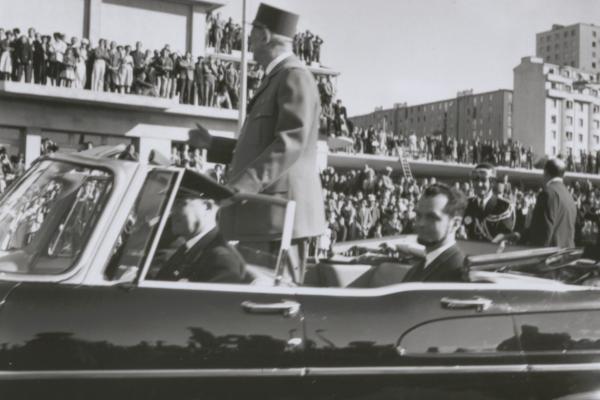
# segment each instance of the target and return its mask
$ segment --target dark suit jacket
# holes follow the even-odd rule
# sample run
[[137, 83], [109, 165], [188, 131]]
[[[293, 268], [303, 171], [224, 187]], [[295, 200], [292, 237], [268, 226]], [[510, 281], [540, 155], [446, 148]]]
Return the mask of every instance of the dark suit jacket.
[[[315, 81], [310, 71], [293, 55], [280, 62], [264, 79], [249, 105], [249, 111], [236, 144], [230, 168], [229, 184], [242, 192], [268, 194], [296, 202], [293, 238], [301, 238], [321, 235], [325, 229], [324, 205], [317, 163], [317, 147], [320, 101]], [[226, 207], [221, 209], [221, 223], [228, 222], [238, 226], [259, 226], [277, 218], [278, 211], [274, 209], [252, 214], [248, 220], [241, 221], [231, 213], [236, 211]]]
[[404, 277], [403, 282], [466, 282], [467, 280], [464, 268], [465, 255], [456, 244], [446, 250], [435, 259], [432, 262], [427, 268], [424, 268], [424, 260], [411, 268]]
[[542, 192], [538, 195], [532, 216], [531, 224], [529, 229], [524, 236], [527, 243], [536, 246], [544, 247], [551, 246], [557, 246], [563, 248], [575, 246], [575, 224], [577, 213], [576, 206], [572, 197], [563, 183], [559, 181], [555, 181], [545, 186]]
[[177, 280], [186, 279], [192, 282], [237, 283], [248, 283], [250, 279], [246, 272], [245, 263], [240, 254], [223, 239], [216, 227], [208, 233], [182, 255], [178, 254], [179, 250], [171, 257], [157, 275], [156, 280]]

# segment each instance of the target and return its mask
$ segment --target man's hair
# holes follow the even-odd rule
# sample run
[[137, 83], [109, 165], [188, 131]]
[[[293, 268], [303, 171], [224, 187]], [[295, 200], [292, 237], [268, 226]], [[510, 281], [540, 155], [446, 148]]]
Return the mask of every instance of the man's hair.
[[433, 197], [438, 195], [442, 195], [446, 197], [448, 201], [444, 208], [444, 212], [451, 217], [463, 217], [467, 204], [467, 199], [463, 193], [443, 183], [435, 183], [425, 188], [421, 197]]
[[563, 161], [556, 158], [552, 158], [547, 160], [544, 166], [544, 173], [548, 175], [551, 178], [559, 177], [563, 177], [566, 169], [565, 163]]
[[492, 164], [485, 162], [486, 163], [481, 163], [476, 165], [474, 169], [484, 169], [495, 170], [495, 168]]

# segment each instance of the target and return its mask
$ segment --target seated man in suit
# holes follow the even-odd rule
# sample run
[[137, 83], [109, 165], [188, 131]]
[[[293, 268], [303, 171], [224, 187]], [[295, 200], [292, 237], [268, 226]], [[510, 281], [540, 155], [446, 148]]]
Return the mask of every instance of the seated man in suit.
[[219, 232], [216, 222], [217, 207], [213, 200], [206, 199], [191, 195], [178, 194], [172, 209], [170, 221], [172, 233], [184, 239], [185, 243], [168, 259], [157, 275], [155, 279], [160, 280], [185, 280], [195, 282], [234, 283], [250, 283], [250, 278], [246, 272], [244, 260], [238, 252], [226, 242]]
[[438, 183], [429, 186], [424, 191], [416, 206], [416, 218], [415, 225], [418, 242], [425, 247], [425, 258], [412, 267], [404, 277], [403, 282], [415, 282], [419, 281], [434, 282], [462, 282], [467, 281], [464, 265], [465, 256], [457, 245], [455, 239], [456, 232], [461, 225], [467, 201], [465, 197], [461, 192], [442, 183]]

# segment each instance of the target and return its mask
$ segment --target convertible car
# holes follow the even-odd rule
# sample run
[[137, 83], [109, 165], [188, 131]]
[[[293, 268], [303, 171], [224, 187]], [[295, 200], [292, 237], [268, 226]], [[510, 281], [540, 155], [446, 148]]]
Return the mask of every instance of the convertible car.
[[[271, 197], [234, 193], [202, 174], [153, 162], [138, 162], [115, 159], [110, 149], [96, 149], [71, 155], [57, 154], [39, 160], [0, 200], [0, 398], [7, 398], [289, 399], [598, 399], [600, 387], [600, 292], [596, 286], [600, 266], [576, 249], [532, 249], [472, 255], [467, 265], [470, 283], [401, 283], [408, 262], [400, 257], [364, 254], [320, 260], [308, 266], [303, 282], [291, 280], [282, 260], [289, 245], [294, 204]], [[270, 226], [249, 227], [246, 233], [222, 225], [222, 233], [234, 243], [255, 232], [262, 239], [278, 235], [282, 245], [278, 257], [263, 264], [260, 257], [246, 259], [249, 283], [237, 284], [157, 280], [156, 275], [177, 242], [169, 228], [170, 211], [177, 193], [183, 190], [213, 196], [225, 207], [237, 207], [240, 215], [264, 206], [280, 206], [281, 230]]]

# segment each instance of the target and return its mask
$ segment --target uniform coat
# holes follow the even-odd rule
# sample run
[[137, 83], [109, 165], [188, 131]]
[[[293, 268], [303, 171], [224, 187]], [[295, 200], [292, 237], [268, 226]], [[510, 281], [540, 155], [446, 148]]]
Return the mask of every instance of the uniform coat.
[[[278, 64], [264, 79], [250, 103], [248, 113], [234, 151], [230, 167], [229, 184], [241, 191], [252, 193], [268, 194], [296, 202], [293, 238], [297, 239], [322, 235], [325, 228], [325, 217], [322, 190], [317, 164], [317, 146], [320, 103], [316, 84], [312, 75], [295, 56], [290, 56]], [[281, 212], [275, 208], [262, 208], [260, 212], [239, 214], [234, 215], [234, 206], [221, 209], [221, 223], [227, 223], [239, 226], [263, 226], [266, 221], [275, 227], [281, 223]]]
[[562, 181], [554, 181], [546, 184], [542, 192], [538, 195], [533, 212], [531, 224], [525, 238], [528, 243], [535, 246], [545, 247], [550, 246], [557, 246], [562, 248], [575, 247], [575, 222], [577, 214], [577, 209], [572, 197], [565, 186]]
[[490, 241], [499, 234], [508, 234], [514, 231], [516, 220], [516, 216], [513, 208], [510, 202], [494, 194], [493, 193], [483, 208], [481, 207], [479, 198], [477, 196], [469, 198], [463, 220], [464, 225], [469, 239]]

